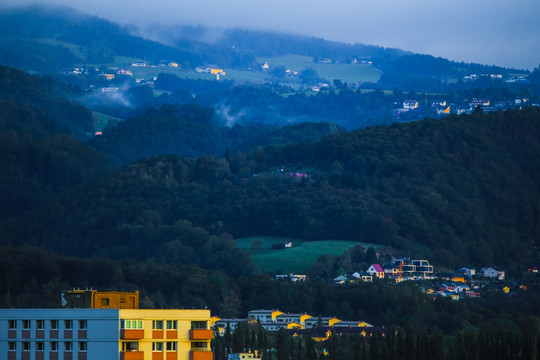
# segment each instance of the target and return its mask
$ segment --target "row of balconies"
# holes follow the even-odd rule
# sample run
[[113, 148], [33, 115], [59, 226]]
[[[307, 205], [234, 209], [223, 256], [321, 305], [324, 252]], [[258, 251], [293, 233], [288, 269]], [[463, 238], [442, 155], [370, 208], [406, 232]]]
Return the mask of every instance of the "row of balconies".
[[[213, 331], [209, 329], [190, 329], [189, 332], [189, 340], [211, 340], [213, 337]], [[121, 339], [128, 340], [132, 340], [141, 339], [145, 338], [143, 329], [122, 329], [121, 332]], [[175, 330], [171, 331], [169, 330], [164, 332], [163, 330], [152, 330], [152, 338], [155, 339], [178, 339], [178, 332]]]
[[[189, 352], [189, 360], [213, 360], [213, 352], [206, 350], [193, 350]], [[144, 351], [127, 351], [125, 352], [121, 352], [120, 356], [120, 360], [144, 360]], [[178, 352], [152, 352], [152, 360], [178, 360]]]

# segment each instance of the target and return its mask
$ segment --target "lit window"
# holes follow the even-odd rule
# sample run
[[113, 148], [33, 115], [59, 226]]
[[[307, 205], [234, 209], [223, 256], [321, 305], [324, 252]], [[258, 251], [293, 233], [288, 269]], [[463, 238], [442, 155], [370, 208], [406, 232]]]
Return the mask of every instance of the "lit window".
[[170, 330], [176, 330], [177, 328], [177, 321], [175, 320], [167, 320], [167, 329]]
[[86, 330], [87, 328], [87, 320], [79, 320], [78, 322], [78, 326], [80, 330]]
[[87, 342], [80, 342], [78, 343], [79, 347], [79, 351], [83, 352], [87, 351]]
[[9, 329], [11, 330], [15, 330], [17, 327], [17, 320], [9, 320]]
[[45, 321], [43, 320], [36, 320], [36, 329], [41, 330], [45, 328]]
[[121, 328], [124, 329], [143, 329], [143, 325], [142, 320], [121, 320]]
[[44, 342], [43, 342], [39, 341], [41, 342], [36, 342], [36, 351], [44, 351]]
[[51, 330], [57, 330], [59, 327], [59, 321], [57, 320], [50, 320], [50, 326]]
[[30, 342], [23, 342], [22, 345], [22, 350], [25, 351], [29, 351], [31, 350], [31, 346]]
[[58, 351], [58, 342], [56, 341], [54, 341], [50, 343], [50, 350], [53, 351]]
[[71, 330], [73, 327], [73, 320], [65, 320], [64, 323], [64, 328], [67, 330]]
[[67, 351], [72, 351], [73, 349], [73, 343], [71, 342], [64, 342], [64, 350]]
[[163, 328], [163, 320], [154, 320], [152, 324], [154, 330], [162, 330]]
[[23, 329], [27, 330], [30, 329], [31, 329], [31, 321], [29, 320], [23, 320]]
[[9, 342], [9, 343], [8, 347], [9, 351], [16, 351], [17, 349], [17, 343], [15, 342]]
[[167, 342], [166, 345], [166, 350], [169, 351], [176, 351], [177, 349], [177, 343], [175, 342]]
[[163, 351], [163, 342], [153, 342], [152, 346], [152, 350], [155, 351]]

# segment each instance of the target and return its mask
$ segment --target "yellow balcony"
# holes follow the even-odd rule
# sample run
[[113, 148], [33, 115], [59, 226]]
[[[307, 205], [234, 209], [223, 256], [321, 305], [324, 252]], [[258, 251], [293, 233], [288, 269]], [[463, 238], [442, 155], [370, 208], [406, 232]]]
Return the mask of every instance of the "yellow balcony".
[[190, 353], [189, 360], [213, 360], [213, 352], [211, 351], [195, 351], [191, 350]]
[[120, 360], [144, 360], [144, 352], [142, 351], [124, 351], [126, 352], [121, 352]]
[[209, 340], [213, 339], [213, 331], [208, 329], [191, 329], [190, 332], [190, 340]]

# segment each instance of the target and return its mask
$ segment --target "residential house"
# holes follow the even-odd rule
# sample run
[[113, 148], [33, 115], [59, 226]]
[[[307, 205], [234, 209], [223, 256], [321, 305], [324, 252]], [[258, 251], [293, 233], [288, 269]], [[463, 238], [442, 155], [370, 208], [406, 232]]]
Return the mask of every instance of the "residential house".
[[317, 327], [324, 326], [330, 327], [341, 321], [340, 319], [333, 317], [312, 317], [306, 320], [305, 321], [305, 329]]
[[418, 101], [416, 100], [407, 100], [403, 101], [403, 109], [408, 110], [412, 110], [418, 108]]
[[455, 271], [458, 273], [464, 274], [466, 277], [471, 278], [476, 274], [476, 270], [474, 268], [466, 267], [461, 267], [463, 268], [459, 268]]
[[303, 274], [296, 274], [290, 273], [292, 274], [281, 274], [275, 275], [275, 279], [282, 280], [286, 279], [290, 279], [293, 282], [301, 281], [305, 281], [307, 276]]
[[372, 274], [365, 272], [356, 272], [352, 274], [353, 279], [354, 278], [360, 280], [364, 282], [371, 282], [373, 281], [373, 277]]
[[259, 310], [252, 310], [248, 312], [248, 317], [249, 319], [253, 319], [262, 323], [269, 322], [275, 322], [278, 315], [280, 315], [284, 313], [278, 310], [267, 310], [261, 309]]
[[500, 280], [504, 280], [505, 278], [505, 271], [491, 267], [485, 267], [481, 269], [481, 273], [482, 273], [484, 277]]
[[381, 265], [377, 264], [372, 264], [368, 269], [366, 272], [371, 274], [371, 275], [381, 279], [384, 278], [385, 274], [385, 272]]
[[295, 323], [302, 327], [305, 327], [305, 321], [311, 318], [312, 318], [312, 316], [304, 313], [305, 314], [297, 313], [283, 313], [281, 314], [276, 316], [276, 322], [285, 323]]
[[336, 284], [343, 284], [347, 282], [348, 280], [346, 276], [342, 275], [341, 275], [339, 276], [338, 276], [331, 281]]
[[250, 353], [236, 353], [228, 354], [227, 360], [261, 360], [261, 357], [258, 357], [258, 356], [257, 352], [253, 353], [249, 352]]

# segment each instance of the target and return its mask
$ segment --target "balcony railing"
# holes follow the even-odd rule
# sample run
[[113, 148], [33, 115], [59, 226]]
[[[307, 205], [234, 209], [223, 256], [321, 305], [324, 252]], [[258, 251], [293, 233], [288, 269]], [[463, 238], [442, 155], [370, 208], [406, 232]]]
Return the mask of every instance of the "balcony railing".
[[144, 337], [144, 330], [138, 329], [139, 330], [128, 329], [124, 329], [122, 330], [121, 331], [121, 339], [143, 339]]
[[126, 352], [121, 352], [120, 360], [144, 360], [144, 352], [142, 351], [124, 351]]
[[213, 331], [208, 329], [191, 329], [190, 332], [190, 340], [209, 340], [213, 339]]
[[212, 360], [213, 358], [213, 352], [208, 350], [196, 350], [192, 349], [189, 356], [189, 360]]

